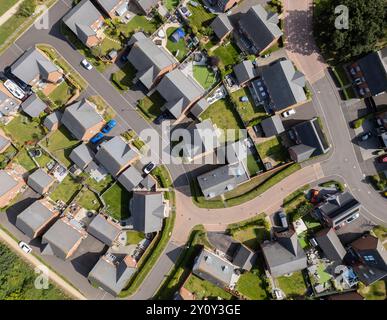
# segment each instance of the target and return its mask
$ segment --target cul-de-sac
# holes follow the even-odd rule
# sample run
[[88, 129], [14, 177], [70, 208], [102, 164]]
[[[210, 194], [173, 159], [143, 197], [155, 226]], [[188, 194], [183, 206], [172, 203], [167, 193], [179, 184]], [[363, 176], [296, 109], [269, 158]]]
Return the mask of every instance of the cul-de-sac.
[[387, 300], [387, 49], [386, 2], [380, 0], [1, 0], [0, 9], [0, 300], [151, 300], [197, 300]]

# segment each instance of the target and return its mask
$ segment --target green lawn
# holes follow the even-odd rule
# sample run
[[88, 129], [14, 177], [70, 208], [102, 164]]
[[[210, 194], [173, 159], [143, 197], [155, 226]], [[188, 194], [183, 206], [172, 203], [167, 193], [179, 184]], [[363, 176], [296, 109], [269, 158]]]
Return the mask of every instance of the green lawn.
[[209, 89], [216, 81], [216, 77], [214, 72], [209, 68], [206, 66], [198, 65], [194, 65], [193, 68], [193, 73], [194, 77], [205, 90]]
[[37, 289], [34, 284], [37, 279], [37, 275], [34, 271], [34, 269], [9, 248], [4, 244], [0, 242], [0, 272], [1, 276], [0, 293], [0, 300], [67, 300], [71, 299], [49, 281], [49, 289]]
[[297, 271], [299, 272], [294, 272], [290, 277], [284, 276], [279, 277], [275, 280], [277, 280], [279, 284], [279, 286], [283, 291], [288, 299], [297, 298], [303, 298], [306, 292], [307, 288], [301, 271]]
[[167, 34], [167, 44], [166, 46], [167, 48], [173, 56], [175, 56], [177, 60], [181, 61], [184, 59], [188, 52], [186, 45], [185, 39], [181, 38], [178, 42], [174, 42], [170, 39], [171, 35], [179, 28], [171, 27], [169, 28], [168, 28], [166, 32]]
[[0, 155], [0, 169], [4, 169], [7, 165], [17, 153], [17, 149], [11, 145], [2, 153]]
[[142, 31], [146, 33], [152, 34], [157, 30], [160, 25], [160, 21], [156, 20], [157, 19], [147, 20], [145, 16], [137, 15], [135, 15], [126, 25], [124, 24], [120, 24], [119, 27], [120, 31], [122, 32], [128, 37], [132, 34], [138, 31]]
[[360, 283], [358, 292], [367, 300], [385, 300], [387, 296], [386, 295], [386, 282], [382, 280], [376, 282], [370, 286], [367, 287]]
[[221, 288], [216, 286], [208, 281], [204, 281], [192, 274], [188, 279], [184, 287], [195, 295], [197, 299], [202, 300], [205, 298], [212, 299], [217, 299], [218, 296], [225, 300], [232, 300], [232, 295]]
[[247, 272], [242, 274], [239, 279], [236, 288], [241, 294], [249, 299], [254, 300], [268, 300], [268, 295], [266, 289], [265, 291], [264, 283], [262, 279], [263, 276], [251, 272]]
[[136, 75], [136, 71], [134, 67], [132, 66], [130, 62], [129, 62], [124, 65], [124, 67], [119, 70], [115, 73], [111, 75], [111, 80], [116, 87], [121, 91], [127, 90], [132, 87], [133, 83], [133, 79], [134, 79]]
[[116, 113], [113, 108], [109, 105], [107, 103], [101, 96], [96, 95], [94, 96], [90, 96], [86, 99], [95, 105], [98, 111], [103, 117], [106, 122], [116, 117]]
[[302, 218], [302, 219], [309, 230], [310, 229], [315, 230], [322, 227], [321, 223], [310, 215], [310, 214], [306, 215]]
[[[372, 231], [374, 234], [382, 243], [387, 240], [387, 228], [381, 226], [377, 226], [373, 228]], [[387, 241], [384, 245], [384, 246], [387, 251]]]
[[31, 119], [24, 115], [20, 115], [15, 118], [3, 128], [7, 135], [11, 137], [14, 144], [21, 146], [30, 143], [35, 143], [39, 141], [44, 135], [44, 131], [37, 120], [32, 121]]
[[69, 158], [69, 156], [73, 148], [75, 148], [79, 143], [79, 141], [73, 138], [68, 130], [62, 126], [58, 130], [53, 133], [47, 140], [42, 140], [42, 145], [46, 147], [60, 162], [67, 167], [70, 167], [72, 162]]
[[212, 55], [218, 57], [220, 60], [220, 65], [223, 69], [227, 66], [236, 64], [239, 60], [240, 52], [239, 48], [234, 44], [230, 42], [226, 45], [218, 47], [218, 48], [213, 51]]
[[115, 219], [119, 220], [126, 219], [130, 216], [129, 207], [129, 203], [131, 196], [131, 194], [117, 183], [116, 183], [103, 194], [102, 197], [105, 202], [106, 206], [104, 210]]
[[236, 130], [235, 134], [235, 138], [231, 137], [225, 137], [223, 132], [221, 136], [221, 140], [225, 140], [229, 141], [233, 140], [236, 141], [240, 139], [240, 132], [237, 130], [245, 128], [239, 119], [239, 117], [232, 104], [231, 101], [227, 99], [222, 99], [217, 101], [208, 107], [200, 116], [202, 120], [209, 118], [212, 120], [213, 124], [216, 124], [217, 128], [222, 129], [234, 129]]
[[36, 162], [40, 165], [39, 166], [43, 168], [46, 167], [47, 164], [52, 161], [52, 158], [48, 155], [42, 150], [42, 155], [39, 157], [35, 157]]
[[64, 81], [59, 85], [57, 87], [54, 91], [50, 93], [49, 98], [56, 104], [58, 108], [62, 107], [67, 104], [68, 101], [72, 95], [74, 88], [65, 81]]
[[157, 116], [161, 114], [161, 107], [164, 105], [165, 101], [157, 91], [150, 96], [146, 96], [141, 100], [138, 103], [138, 107], [145, 117], [150, 121], [152, 121], [157, 118]]
[[[267, 115], [263, 107], [264, 106], [255, 106], [254, 102], [248, 89], [246, 88], [242, 88], [238, 90], [231, 93], [231, 97], [235, 105], [237, 110], [246, 126], [253, 120], [255, 125], [263, 119], [267, 117]], [[248, 102], [244, 102], [240, 101], [240, 97], [247, 96], [249, 100]]]
[[127, 240], [126, 244], [128, 245], [133, 244], [137, 244], [146, 237], [145, 236], [142, 232], [131, 230], [126, 232]]
[[2, 0], [0, 4], [0, 16], [1, 16], [7, 11], [14, 5], [19, 1], [17, 0]]
[[77, 193], [78, 193], [82, 186], [69, 175], [68, 174], [65, 178], [56, 188], [50, 195], [50, 198], [55, 202], [59, 200], [63, 201], [64, 203], [69, 204]]
[[88, 177], [87, 175], [85, 183], [86, 184], [91, 188], [96, 191], [96, 192], [101, 193], [107, 189], [114, 181], [114, 180], [111, 175], [108, 174], [102, 181], [98, 182], [91, 177]]
[[30, 172], [36, 168], [36, 166], [35, 164], [29, 155], [26, 149], [22, 148], [14, 159], [17, 163], [21, 165], [23, 168], [29, 172]]
[[250, 176], [251, 177], [256, 175], [259, 171], [263, 169], [261, 165], [260, 167], [260, 162], [258, 162], [253, 154], [249, 154], [247, 157], [247, 168], [249, 172]]
[[308, 237], [308, 233], [309, 232], [306, 231], [302, 232], [302, 233], [298, 235], [298, 239], [300, 243], [302, 249], [305, 249], [309, 247]]
[[165, 6], [169, 12], [170, 11], [171, 11], [175, 9], [178, 5], [180, 1], [181, 0], [165, 0], [164, 2]]
[[[4, 43], [8, 37], [12, 35], [15, 31], [16, 27], [17, 27], [23, 24], [28, 18], [29, 17], [25, 17], [18, 15], [15, 14], [10, 18], [3, 24], [0, 27], [0, 44]], [[4, 0], [0, 1], [3, 2], [3, 1]]]
[[260, 156], [262, 160], [269, 157], [275, 161], [280, 162], [286, 161], [288, 157], [288, 153], [281, 143], [280, 138], [276, 137], [259, 144], [257, 144], [257, 149]]
[[195, 27], [197, 28], [199, 32], [202, 27], [208, 27], [209, 25], [216, 16], [215, 14], [209, 12], [201, 5], [195, 7], [190, 4], [188, 4], [187, 8], [191, 11], [192, 15], [189, 18], [189, 23], [191, 27]]
[[111, 52], [113, 50], [119, 51], [121, 48], [122, 47], [120, 42], [113, 41], [113, 40], [107, 37], [106, 36], [100, 45], [101, 55], [104, 56]]
[[87, 210], [93, 210], [98, 212], [101, 208], [102, 204], [99, 199], [94, 192], [91, 191], [87, 189], [83, 189], [80, 193], [81, 193], [80, 197], [78, 198], [77, 203], [82, 207]]

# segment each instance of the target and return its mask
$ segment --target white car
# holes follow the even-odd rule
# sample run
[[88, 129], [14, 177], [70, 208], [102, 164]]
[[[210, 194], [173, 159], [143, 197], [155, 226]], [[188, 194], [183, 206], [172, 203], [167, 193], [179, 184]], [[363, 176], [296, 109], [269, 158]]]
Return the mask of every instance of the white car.
[[15, 83], [9, 79], [4, 82], [4, 85], [11, 94], [18, 99], [22, 100], [25, 96], [25, 94], [23, 90]]
[[148, 163], [144, 168], [143, 171], [145, 174], [149, 174], [156, 166], [153, 162]]
[[290, 109], [282, 113], [282, 116], [285, 118], [290, 117], [290, 116], [295, 114], [297, 112], [293, 109]]
[[21, 249], [26, 253], [28, 254], [29, 253], [32, 251], [32, 248], [25, 243], [26, 242], [20, 241], [22, 242], [18, 242], [20, 243], [18, 244]]
[[81, 65], [88, 70], [90, 70], [94, 67], [86, 60], [88, 59], [84, 59], [81, 61]]

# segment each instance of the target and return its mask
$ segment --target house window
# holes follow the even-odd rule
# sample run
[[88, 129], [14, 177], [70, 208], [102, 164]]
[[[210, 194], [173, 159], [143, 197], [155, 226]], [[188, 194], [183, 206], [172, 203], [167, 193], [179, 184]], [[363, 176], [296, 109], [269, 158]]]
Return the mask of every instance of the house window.
[[364, 256], [364, 258], [366, 261], [373, 262], [375, 261], [375, 258], [371, 255], [366, 255], [368, 256]]

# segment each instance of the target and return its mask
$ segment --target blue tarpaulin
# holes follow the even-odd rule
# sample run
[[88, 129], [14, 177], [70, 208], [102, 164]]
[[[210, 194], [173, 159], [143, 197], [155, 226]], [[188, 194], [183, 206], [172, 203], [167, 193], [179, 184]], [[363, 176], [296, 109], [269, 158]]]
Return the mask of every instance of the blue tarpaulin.
[[184, 38], [185, 34], [184, 30], [180, 28], [178, 28], [171, 36], [171, 40], [174, 42], [178, 42], [180, 39]]

